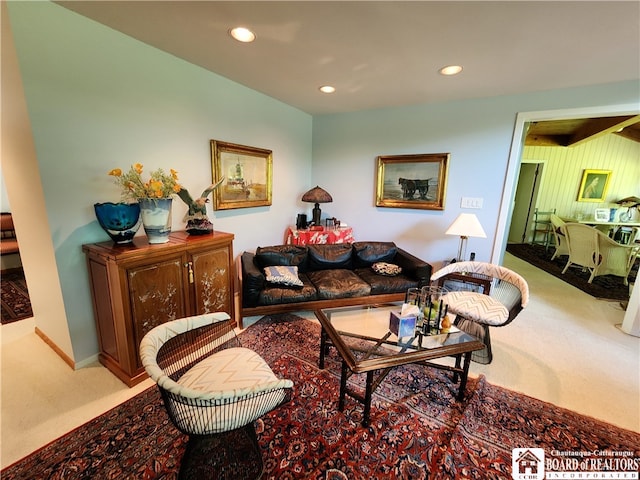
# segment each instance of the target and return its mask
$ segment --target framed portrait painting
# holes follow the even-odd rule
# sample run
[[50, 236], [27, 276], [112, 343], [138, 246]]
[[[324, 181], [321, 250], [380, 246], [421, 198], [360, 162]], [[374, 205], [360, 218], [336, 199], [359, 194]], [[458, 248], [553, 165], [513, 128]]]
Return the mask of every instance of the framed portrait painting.
[[217, 183], [222, 180], [221, 185], [214, 192], [214, 210], [219, 210], [265, 206], [270, 206], [272, 202], [272, 150], [240, 145], [215, 140], [211, 140], [213, 183]]
[[599, 170], [585, 169], [582, 176], [577, 201], [582, 202], [604, 202], [612, 170]]
[[386, 207], [437, 210], [444, 210], [449, 157], [450, 153], [439, 153], [437, 154], [421, 154], [386, 156], [377, 156], [376, 202], [376, 206]]

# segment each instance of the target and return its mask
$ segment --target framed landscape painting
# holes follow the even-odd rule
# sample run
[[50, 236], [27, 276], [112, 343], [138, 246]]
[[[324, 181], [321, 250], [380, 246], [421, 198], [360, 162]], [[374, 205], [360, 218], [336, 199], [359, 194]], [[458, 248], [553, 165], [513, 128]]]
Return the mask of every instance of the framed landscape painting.
[[221, 184], [213, 193], [214, 203], [213, 210], [219, 210], [265, 206], [270, 206], [272, 202], [272, 151], [264, 149], [225, 142], [211, 140], [213, 183], [217, 183], [222, 180]]
[[600, 170], [586, 169], [583, 173], [579, 190], [577, 202], [604, 202], [612, 170]]
[[376, 202], [376, 206], [386, 207], [437, 210], [444, 210], [449, 157], [450, 153], [439, 153], [437, 154], [421, 154], [386, 156], [377, 156]]

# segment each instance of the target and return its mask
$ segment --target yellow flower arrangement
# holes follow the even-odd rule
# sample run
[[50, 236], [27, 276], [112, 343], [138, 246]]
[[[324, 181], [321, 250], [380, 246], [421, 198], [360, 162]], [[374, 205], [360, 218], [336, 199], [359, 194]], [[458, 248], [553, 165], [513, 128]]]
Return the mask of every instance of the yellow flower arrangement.
[[143, 168], [143, 164], [137, 163], [132, 165], [127, 173], [123, 173], [121, 169], [117, 168], [111, 170], [108, 174], [114, 177], [116, 184], [122, 188], [122, 194], [123, 198], [135, 200], [143, 198], [154, 199], [169, 198], [180, 191], [182, 187], [178, 182], [178, 172], [171, 168], [169, 174], [165, 173], [161, 168], [151, 172], [149, 180], [145, 182], [142, 178]]

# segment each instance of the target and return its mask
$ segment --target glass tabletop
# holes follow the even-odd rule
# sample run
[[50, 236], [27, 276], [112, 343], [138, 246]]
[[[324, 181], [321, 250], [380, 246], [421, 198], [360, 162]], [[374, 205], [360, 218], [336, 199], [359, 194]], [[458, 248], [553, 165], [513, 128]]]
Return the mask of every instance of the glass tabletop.
[[381, 362], [389, 366], [459, 354], [483, 348], [483, 344], [475, 337], [452, 326], [449, 332], [430, 335], [416, 334], [400, 337], [390, 331], [390, 321], [391, 313], [400, 314], [402, 302], [384, 304], [330, 308], [320, 310], [317, 315], [327, 335], [351, 368], [363, 369], [379, 367]]

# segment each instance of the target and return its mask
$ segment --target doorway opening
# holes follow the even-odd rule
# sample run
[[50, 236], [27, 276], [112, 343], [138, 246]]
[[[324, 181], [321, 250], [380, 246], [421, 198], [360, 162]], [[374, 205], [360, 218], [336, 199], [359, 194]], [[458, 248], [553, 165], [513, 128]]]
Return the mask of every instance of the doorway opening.
[[521, 166], [523, 162], [522, 156], [528, 127], [531, 123], [556, 120], [581, 119], [592, 117], [604, 117], [624, 115], [639, 115], [637, 104], [624, 104], [622, 105], [611, 105], [595, 107], [529, 112], [521, 112], [517, 115], [505, 179], [502, 203], [500, 207], [498, 221], [491, 259], [493, 263], [502, 264], [509, 237], [515, 204], [515, 198]]
[[535, 210], [537, 206], [537, 199], [543, 177], [544, 162], [523, 161], [520, 166], [514, 201], [513, 211], [508, 238], [508, 243], [528, 243], [531, 238], [531, 227]]

